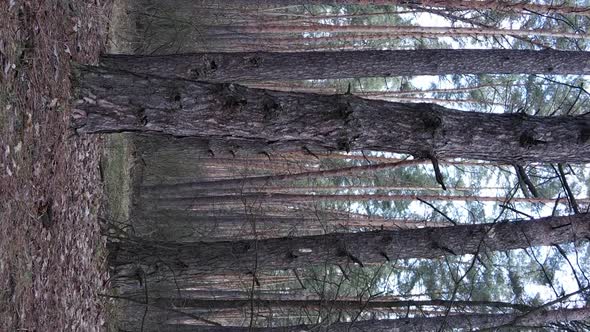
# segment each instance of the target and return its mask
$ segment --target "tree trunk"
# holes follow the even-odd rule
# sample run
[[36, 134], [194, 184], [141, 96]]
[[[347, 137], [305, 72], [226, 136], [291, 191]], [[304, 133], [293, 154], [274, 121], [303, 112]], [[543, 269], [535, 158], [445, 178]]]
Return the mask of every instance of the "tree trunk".
[[[573, 6], [562, 4], [539, 4], [518, 0], [514, 1], [502, 0], [490, 0], [486, 1], [474, 0], [337, 0], [257, 0], [256, 4], [260, 6], [283, 6], [306, 5], [402, 5], [433, 7], [437, 7], [449, 9], [466, 10], [494, 10], [502, 12], [524, 12], [528, 13], [535, 12], [545, 14], [573, 14], [586, 16], [590, 15], [590, 8], [582, 6]], [[235, 5], [240, 4], [252, 4], [251, 0], [226, 0], [222, 3]]]
[[[367, 331], [378, 332], [405, 331], [437, 331], [449, 329], [462, 329], [469, 330], [492, 329], [500, 326], [523, 327], [537, 327], [556, 322], [582, 321], [590, 318], [590, 307], [550, 310], [544, 309], [534, 310], [527, 314], [461, 314], [444, 316], [391, 319], [357, 321], [353, 323], [346, 322], [338, 323], [327, 326], [305, 326], [305, 325], [282, 327], [256, 328], [246, 327], [217, 327], [199, 326], [199, 331], [206, 332], [287, 332], [313, 331], [348, 332], [363, 332]], [[195, 330], [195, 326], [187, 325], [169, 325], [171, 329], [160, 329], [161, 332], [166, 331], [186, 332]]]
[[155, 280], [163, 280], [160, 274], [188, 277], [192, 275], [221, 272], [231, 272], [254, 273], [265, 270], [292, 269], [308, 267], [324, 263], [337, 264], [356, 263], [360, 265], [371, 263], [378, 263], [390, 260], [414, 258], [435, 258], [448, 255], [476, 254], [484, 249], [494, 251], [564, 243], [590, 236], [590, 225], [589, 214], [559, 217], [551, 217], [522, 221], [483, 224], [461, 225], [449, 227], [367, 232], [343, 234], [334, 233], [329, 235], [228, 242], [204, 243], [200, 242], [180, 244], [176, 243], [135, 242], [127, 241], [111, 244], [110, 264], [122, 271], [126, 270], [126, 266], [136, 270], [136, 263], [146, 267], [146, 276]]
[[82, 98], [75, 105], [73, 124], [80, 133], [92, 133], [128, 131], [160, 133], [178, 136], [192, 136], [226, 140], [244, 140], [263, 143], [277, 151], [299, 151], [317, 148], [333, 151], [368, 150], [411, 154], [418, 157], [455, 158], [475, 159], [510, 163], [537, 162], [581, 163], [590, 161], [590, 120], [589, 116], [569, 117], [538, 117], [519, 114], [489, 114], [448, 109], [434, 104], [407, 104], [364, 99], [346, 94], [330, 96], [251, 89], [233, 84], [214, 84], [174, 79], [167, 79], [124, 73], [105, 68], [80, 67], [80, 90]]
[[[369, 34], [349, 33], [326, 36], [308, 38], [298, 37], [283, 37], [271, 36], [263, 38], [259, 37], [248, 42], [244, 43], [245, 38], [239, 39], [222, 39], [227, 43], [239, 45], [244, 44], [243, 52], [244, 51], [275, 50], [284, 52], [298, 52], [303, 50], [316, 49], [330, 50], [335, 49], [350, 50], [359, 52], [364, 48], [352, 42], [365, 41], [377, 41], [418, 38], [463, 37], [463, 38], [479, 36], [494, 36], [500, 34], [485, 33], [469, 34], [465, 31], [462, 33], [445, 34], [432, 32], [400, 33], [375, 33]], [[521, 34], [504, 34], [537, 46], [547, 48], [549, 47], [524, 36], [532, 34], [519, 33]], [[575, 39], [583, 39], [586, 35], [577, 34]], [[256, 35], [250, 35], [252, 38]]]
[[[235, 193], [237, 192], [246, 194], [273, 193], [301, 193], [335, 191], [399, 191], [403, 190], [422, 191], [426, 190], [431, 191], [438, 191], [442, 190], [442, 186], [428, 186], [396, 184], [390, 185], [314, 185], [292, 186], [288, 185], [284, 186], [245, 187], [241, 188], [212, 190], [217, 193]], [[482, 187], [478, 188], [474, 187], [450, 187], [449, 189], [456, 191], [474, 191], [482, 189], [498, 190], [499, 189], [507, 189], [504, 187]]]
[[[306, 308], [310, 309], [327, 308], [352, 311], [361, 310], [380, 309], [384, 310], [392, 308], [408, 307], [437, 306], [465, 307], [474, 309], [474, 307], [503, 308], [515, 309], [521, 311], [525, 311], [533, 308], [525, 305], [494, 301], [469, 301], [429, 300], [403, 300], [387, 298], [383, 299], [376, 297], [372, 299], [347, 298], [329, 299], [322, 299], [316, 296], [287, 295], [277, 294], [275, 295], [266, 295], [261, 298], [201, 298], [149, 298], [149, 302], [156, 304], [160, 307], [189, 308], [202, 308], [215, 310], [247, 308], [253, 304], [255, 308], [264, 307], [270, 307], [274, 309], [289, 309]], [[137, 298], [140, 300], [144, 299], [143, 293]]]
[[[164, 207], [190, 208], [190, 207], [203, 204], [226, 204], [238, 201], [244, 204], [251, 204], [255, 202], [258, 204], [273, 203], [277, 204], [298, 203], [309, 203], [326, 201], [339, 202], [382, 201], [414, 201], [418, 200], [435, 201], [464, 201], [487, 202], [504, 202], [508, 199], [504, 197], [469, 195], [451, 195], [429, 194], [313, 194], [279, 193], [266, 192], [258, 193], [246, 193], [229, 194], [229, 195], [190, 196], [171, 198], [161, 198], [158, 202], [159, 206]], [[555, 204], [556, 202], [564, 204], [568, 203], [567, 196], [559, 199], [543, 198], [512, 197], [509, 201], [515, 203], [534, 203]], [[584, 203], [588, 203], [590, 199], [584, 198], [575, 200]]]
[[[314, 32], [341, 33], [379, 33], [388, 35], [392, 38], [399, 36], [417, 37], [422, 36], [442, 36], [446, 37], [469, 36], [499, 36], [503, 35], [518, 36], [537, 36], [559, 38], [585, 39], [588, 35], [572, 32], [563, 32], [544, 29], [511, 29], [476, 27], [440, 27], [418, 26], [378, 25], [336, 25], [320, 24], [319, 23], [306, 25], [267, 25], [245, 26], [230, 26], [225, 29], [233, 32], [231, 33], [243, 33], [256, 34], [260, 33], [277, 34], [300, 34]], [[210, 28], [220, 30], [225, 28], [214, 26]]]
[[[382, 91], [372, 90], [352, 91], [353, 94], [363, 97], [398, 97], [396, 96], [411, 97], [414, 95], [420, 95], [438, 93], [464, 93], [477, 90], [483, 90], [487, 88], [507, 87], [507, 84], [482, 84], [482, 85], [451, 88], [418, 89], [408, 90], [380, 90]], [[309, 86], [299, 81], [272, 81], [268, 82], [251, 83], [246, 86], [259, 89], [265, 89], [289, 92], [300, 92], [322, 94], [337, 94], [338, 90], [333, 87]], [[522, 83], [510, 83], [510, 87], [521, 86], [526, 86]]]
[[590, 8], [581, 6], [571, 6], [563, 4], [538, 4], [525, 1], [491, 0], [493, 1], [465, 0], [394, 0], [390, 1], [386, 0], [344, 0], [344, 3], [352, 3], [402, 5], [406, 4], [417, 5], [432, 7], [440, 7], [450, 9], [456, 9], [467, 10], [471, 9], [478, 10], [494, 10], [502, 12], [519, 12], [530, 13], [532, 12], [544, 14], [573, 14], [586, 16], [590, 15]]
[[400, 97], [395, 96], [391, 97], [385, 95], [376, 97], [372, 96], [363, 98], [370, 99], [381, 100], [394, 102], [407, 103], [433, 103], [442, 105], [453, 104], [467, 104], [466, 106], [473, 105], [470, 107], [482, 107], [480, 106], [472, 106], [477, 105], [485, 104], [485, 106], [498, 106], [503, 107], [507, 105], [504, 103], [484, 102], [480, 100], [472, 99], [446, 99], [438, 98], [402, 96]]
[[427, 227], [444, 227], [453, 226], [449, 222], [411, 219], [399, 219], [349, 215], [335, 215], [322, 211], [315, 215], [307, 215], [298, 211], [285, 211], [283, 216], [266, 214], [244, 214], [220, 211], [213, 216], [204, 216], [195, 211], [171, 210], [159, 211], [142, 211], [134, 213], [134, 236], [147, 240], [179, 242], [190, 242], [199, 241], [208, 242], [287, 237], [318, 235], [334, 232], [351, 232], [360, 228], [389, 230], [402, 229], [411, 229]]
[[256, 186], [263, 187], [269, 186], [280, 181], [288, 181], [316, 179], [320, 179], [325, 177], [358, 175], [363, 172], [372, 172], [384, 170], [389, 170], [401, 167], [417, 165], [424, 162], [421, 160], [402, 160], [395, 162], [345, 167], [325, 170], [286, 174], [227, 179], [208, 181], [180, 183], [176, 184], [151, 186], [142, 188], [142, 193], [149, 195], [153, 195], [170, 198], [177, 197], [184, 197], [189, 193], [206, 189], [237, 189], [247, 187], [251, 188]]
[[320, 79], [330, 79], [363, 77], [417, 75], [474, 74], [526, 74], [590, 74], [590, 52], [544, 50], [540, 51], [524, 50], [474, 50], [433, 49], [428, 50], [358, 51], [272, 53], [258, 52], [236, 53], [205, 53], [159, 56], [109, 55], [101, 59], [101, 65], [117, 69], [169, 78], [174, 77], [213, 82]]

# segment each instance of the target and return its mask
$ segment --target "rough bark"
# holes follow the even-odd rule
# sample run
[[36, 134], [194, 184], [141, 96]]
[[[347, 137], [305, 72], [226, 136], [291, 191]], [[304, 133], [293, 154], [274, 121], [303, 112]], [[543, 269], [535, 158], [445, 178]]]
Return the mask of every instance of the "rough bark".
[[[277, 204], [284, 203], [308, 203], [326, 201], [352, 202], [367, 201], [401, 201], [405, 200], [410, 201], [420, 200], [433, 201], [464, 201], [487, 202], [504, 202], [508, 200], [504, 197], [468, 195], [411, 194], [312, 194], [278, 193], [265, 192], [263, 193], [243, 193], [227, 195], [193, 196], [189, 196], [173, 198], [161, 198], [158, 202], [160, 206], [189, 208], [193, 206], [204, 204], [226, 204], [238, 201], [247, 204], [256, 202], [258, 204], [273, 203]], [[537, 198], [513, 197], [508, 201], [516, 203], [534, 203], [555, 204], [556, 202], [568, 204], [567, 198], [554, 199], [550, 198]], [[582, 198], [575, 201], [582, 203], [588, 203], [588, 198]]]
[[332, 232], [350, 232], [360, 229], [412, 229], [426, 227], [443, 227], [452, 226], [452, 224], [442, 221], [393, 219], [388, 219], [376, 217], [344, 216], [327, 216], [320, 214], [307, 216], [297, 211], [285, 211], [286, 216], [276, 216], [265, 214], [244, 214], [228, 212], [225, 216], [223, 209], [213, 216], [204, 216], [195, 211], [176, 210], [164, 212], [160, 211], [143, 211], [135, 214], [134, 223], [134, 235], [142, 239], [159, 241], [186, 242], [202, 241], [207, 242], [286, 237], [320, 235]]
[[590, 161], [590, 117], [538, 117], [519, 114], [489, 114], [454, 110], [431, 104], [407, 104], [364, 99], [349, 95], [337, 95], [331, 96], [252, 89], [232, 84], [214, 84], [174, 79], [164, 79], [125, 73], [99, 67], [80, 67], [80, 91], [82, 98], [75, 105], [73, 124], [80, 133], [92, 133], [128, 131], [160, 133], [178, 136], [192, 136], [228, 140], [246, 140], [263, 143], [277, 151], [300, 151], [311, 148], [316, 148], [334, 151], [369, 150], [405, 153], [420, 157], [452, 158], [456, 157], [512, 163], [540, 162], [581, 163]]
[[[207, 161], [222, 163], [234, 161], [262, 161], [272, 164], [276, 162], [290, 162], [296, 164], [320, 165], [321, 160], [359, 160], [374, 166], [384, 163], [390, 164], [404, 160], [397, 157], [374, 156], [369, 154], [337, 152], [330, 153], [324, 150], [293, 151], [288, 153], [274, 154], [269, 150], [265, 150], [264, 144], [250, 141], [243, 141], [237, 146], [228, 144], [224, 141], [216, 141], [187, 137], [158, 136], [157, 135], [133, 135], [141, 155], [146, 163], [148, 158], [159, 159], [175, 159], [174, 156], [182, 156], [181, 160], [172, 160], [176, 163], [183, 162], [200, 164]], [[439, 164], [465, 166], [477, 166], [486, 167], [501, 166], [505, 164], [477, 161], [461, 160], [439, 160]], [[430, 160], [423, 159], [421, 164], [431, 164]], [[208, 174], [207, 177], [215, 177]]]
[[[372, 90], [353, 91], [350, 93], [363, 97], [388, 97], [405, 96], [410, 97], [413, 95], [422, 95], [436, 93], [464, 93], [477, 90], [484, 90], [488, 88], [494, 88], [503, 87], [506, 85], [500, 84], [482, 84], [482, 85], [453, 88], [414, 89], [412, 90]], [[338, 94], [337, 88], [331, 87], [309, 86], [297, 81], [271, 81], [269, 82], [250, 83], [246, 86], [253, 88], [292, 92], [304, 92], [322, 94]], [[521, 83], [514, 83], [509, 86], [525, 86]]]
[[[524, 34], [526, 33], [511, 34], [507, 33], [503, 34], [498, 33], [494, 34], [490, 31], [485, 33], [469, 34], [466, 30], [461, 33], [457, 32], [452, 34], [446, 34], [431, 32], [409, 33], [411, 32], [389, 33], [347, 33], [330, 36], [309, 38], [295, 37], [287, 37], [275, 35], [257, 37], [256, 35], [250, 35], [252, 38], [247, 41], [243, 38], [234, 37], [234, 38], [227, 37], [223, 39], [226, 43], [242, 46], [241, 51], [282, 51], [293, 52], [314, 49], [338, 49], [338, 47], [349, 50], [358, 51], [365, 49], [370, 51], [370, 48], [364, 48], [351, 42], [357, 41], [380, 40], [391, 40], [409, 38], [414, 38], [465, 37], [474, 37], [477, 35], [507, 35], [539, 47], [550, 49], [551, 47], [524, 36], [529, 35], [534, 36], [534, 33]], [[584, 35], [578, 34], [575, 39], [583, 39]]]
[[123, 269], [127, 266], [143, 265], [149, 270], [155, 269], [159, 266], [174, 270], [172, 275], [187, 276], [206, 273], [229, 272], [256, 273], [255, 271], [303, 268], [327, 262], [334, 264], [356, 263], [360, 265], [364, 264], [385, 262], [391, 260], [413, 258], [435, 258], [447, 255], [475, 254], [485, 248], [492, 251], [513, 249], [570, 242], [590, 236], [590, 225], [589, 214], [580, 214], [571, 216], [543, 218], [523, 221], [483, 224], [461, 225], [450, 227], [368, 232], [287, 238], [208, 243], [139, 243], [129, 242], [111, 243], [110, 265]]
[[485, 1], [473, 0], [388, 0], [343, 0], [345, 1], [368, 4], [388, 4], [392, 5], [396, 4], [401, 5], [407, 4], [431, 7], [440, 7], [450, 9], [460, 9], [467, 10], [471, 9], [480, 10], [494, 10], [504, 12], [522, 12], [529, 13], [533, 12], [545, 14], [567, 14], [590, 15], [590, 8], [585, 6], [572, 6], [560, 3], [541, 4], [533, 3], [528, 1], [490, 0]]
[[[234, 327], [215, 327], [199, 326], [199, 331], [210, 332], [244, 332], [248, 331], [259, 332], [291, 332], [314, 331], [347, 332], [363, 332], [367, 331], [380, 332], [403, 331], [440, 331], [441, 327], [447, 329], [459, 329], [472, 330], [488, 329], [500, 326], [527, 327], [536, 327], [555, 322], [581, 321], [590, 318], [590, 307], [583, 308], [546, 310], [547, 309], [536, 310], [526, 314], [465, 314], [431, 317], [423, 317], [377, 320], [357, 321], [353, 323], [337, 323], [327, 326], [304, 326], [306, 325], [266, 328]], [[185, 325], [170, 325], [171, 329], [162, 329], [157, 331], [175, 331], [179, 332], [194, 331], [195, 326]]]
[[[433, 7], [462, 10], [493, 10], [503, 12], [522, 12], [529, 13], [533, 12], [545, 14], [573, 14], [586, 16], [590, 15], [590, 8], [585, 6], [573, 6], [560, 3], [540, 4], [519, 0], [514, 1], [506, 0], [488, 0], [484, 1], [478, 0], [337, 0], [256, 0], [256, 5], [277, 6], [312, 5], [312, 4], [321, 5], [400, 5]], [[252, 4], [252, 0], [224, 0], [225, 5]]]
[[389, 170], [401, 167], [417, 165], [423, 163], [423, 160], [403, 160], [378, 164], [354, 166], [316, 171], [312, 171], [289, 174], [285, 174], [239, 178], [226, 179], [209, 181], [178, 183], [179, 184], [151, 186], [143, 188], [143, 192], [148, 195], [154, 195], [160, 197], [184, 197], [192, 192], [201, 191], [204, 189], [227, 189], [234, 190], [242, 188], [257, 186], [262, 187], [270, 186], [274, 183], [282, 181], [290, 181], [306, 179], [319, 179], [327, 177], [340, 176], [348, 176], [357, 175], [363, 172], [373, 172], [383, 170]]
[[262, 298], [235, 297], [231, 298], [224, 297], [214, 298], [149, 298], [150, 303], [156, 304], [160, 307], [172, 307], [179, 308], [183, 307], [217, 309], [217, 310], [226, 309], [246, 308], [254, 304], [255, 307], [292, 308], [320, 308], [320, 307], [354, 311], [355, 310], [383, 309], [418, 306], [441, 306], [464, 307], [470, 308], [477, 307], [502, 308], [509, 308], [524, 311], [532, 309], [530, 306], [505, 302], [491, 301], [454, 301], [434, 299], [435, 300], [402, 300], [389, 297], [383, 298], [376, 297], [371, 299], [348, 298], [328, 299], [322, 299], [316, 296], [305, 296], [274, 294], [269, 295], [263, 295]]
[[381, 77], [411, 75], [480, 74], [514, 74], [518, 73], [539, 74], [590, 74], [590, 52], [544, 50], [540, 51], [524, 50], [474, 50], [431, 49], [427, 50], [356, 51], [278, 53], [258, 52], [234, 53], [202, 53], [159, 56], [109, 55], [101, 58], [101, 65], [109, 67], [139, 73], [156, 75], [162, 77], [176, 77], [213, 82], [320, 79], [354, 78], [359, 77]]
[[[569, 32], [561, 32], [544, 29], [509, 29], [478, 27], [440, 27], [418, 26], [366, 25], [332, 25], [320, 24], [298, 25], [269, 25], [268, 24], [253, 26], [230, 26], [225, 29], [236, 33], [247, 33], [254, 34], [258, 33], [281, 34], [286, 34], [291, 33], [300, 34], [312, 32], [347, 33], [382, 33], [394, 37], [397, 35], [418, 37], [423, 35], [452, 37], [461, 36], [497, 36], [501, 35], [522, 36], [537, 36], [559, 38], [584, 39], [588, 37], [584, 34]], [[223, 30], [224, 27], [213, 27], [211, 29]]]
[[[433, 191], [439, 191], [443, 189], [439, 186], [435, 187], [431, 186], [409, 185], [400, 184], [398, 185], [322, 185], [292, 186], [282, 186], [246, 187], [242, 189], [227, 189], [213, 190], [213, 192], [220, 193], [233, 193], [237, 192], [250, 194], [251, 193], [298, 193], [321, 192], [328, 192], [335, 191], [339, 192], [346, 191], [360, 191], [364, 192], [369, 191], [394, 191], [409, 190], [422, 191], [426, 190]], [[475, 191], [479, 189], [506, 189], [503, 187], [483, 187], [479, 188], [473, 187], [452, 187], [448, 188], [457, 191]]]

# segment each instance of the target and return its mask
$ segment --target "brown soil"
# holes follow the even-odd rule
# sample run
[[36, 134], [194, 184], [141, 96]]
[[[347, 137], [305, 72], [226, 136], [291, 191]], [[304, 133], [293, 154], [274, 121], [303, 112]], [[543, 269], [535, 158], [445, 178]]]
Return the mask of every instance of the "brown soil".
[[0, 331], [93, 331], [104, 330], [104, 299], [98, 295], [105, 292], [107, 276], [104, 260], [104, 241], [101, 237], [97, 214], [102, 197], [99, 163], [102, 147], [102, 138], [98, 136], [79, 137], [68, 127], [71, 111], [72, 83], [70, 79], [73, 63], [96, 63], [106, 39], [110, 0], [7, 0], [0, 3]]

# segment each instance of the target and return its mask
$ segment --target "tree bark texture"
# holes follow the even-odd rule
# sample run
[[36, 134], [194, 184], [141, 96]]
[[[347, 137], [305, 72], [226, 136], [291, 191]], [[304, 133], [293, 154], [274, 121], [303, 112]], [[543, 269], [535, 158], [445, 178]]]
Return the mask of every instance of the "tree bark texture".
[[209, 28], [214, 32], [217, 30], [222, 33], [227, 33], [272, 34], [300, 34], [314, 32], [343, 33], [379, 33], [386, 34], [393, 38], [396, 36], [445, 36], [449, 37], [466, 36], [497, 36], [501, 35], [520, 36], [537, 36], [559, 38], [584, 39], [587, 35], [574, 32], [561, 32], [544, 29], [510, 29], [475, 27], [445, 27], [411, 26], [375, 25], [334, 25], [316, 24], [304, 25], [263, 24], [250, 26], [246, 25], [240, 26], [213, 26]]
[[215, 84], [177, 79], [165, 79], [126, 73], [99, 67], [80, 67], [80, 98], [76, 104], [73, 117], [74, 127], [81, 133], [119, 132], [125, 131], [161, 133], [177, 136], [192, 136], [226, 140], [243, 140], [263, 143], [277, 151], [301, 151], [312, 147], [333, 151], [370, 150], [412, 154], [417, 157], [456, 158], [476, 159], [512, 163], [541, 162], [581, 163], [590, 161], [590, 117], [537, 117], [518, 114], [489, 114], [454, 110], [431, 104], [398, 103], [364, 99], [350, 95], [321, 95], [252, 89], [232, 84]]
[[[353, 323], [346, 322], [338, 323], [327, 326], [308, 326], [304, 325], [281, 327], [261, 328], [239, 327], [215, 327], [199, 326], [199, 331], [208, 332], [244, 332], [248, 331], [259, 332], [308, 332], [312, 331], [349, 332], [364, 332], [368, 331], [377, 332], [406, 331], [438, 331], [448, 329], [457, 329], [472, 330], [489, 329], [501, 326], [524, 327], [536, 327], [555, 322], [582, 321], [590, 317], [590, 306], [581, 308], [548, 310], [544, 309], [535, 310], [527, 314], [465, 314], [431, 317], [422, 317], [376, 320], [357, 321]], [[162, 329], [157, 331], [175, 331], [179, 332], [194, 331], [195, 326], [187, 325], [169, 325], [171, 329]]]
[[319, 179], [327, 177], [342, 176], [354, 176], [366, 172], [373, 172], [423, 164], [425, 161], [414, 159], [408, 160], [401, 160], [394, 162], [346, 167], [315, 171], [310, 171], [297, 173], [247, 177], [215, 180], [209, 181], [177, 183], [169, 185], [147, 186], [143, 189], [143, 193], [157, 197], [165, 198], [184, 197], [196, 192], [201, 192], [205, 189], [224, 189], [233, 190], [250, 187], [266, 187], [278, 182], [301, 180]]
[[315, 216], [306, 216], [296, 211], [285, 211], [286, 216], [276, 216], [265, 214], [241, 214], [237, 212], [219, 210], [216, 216], [204, 216], [194, 211], [163, 211], [140, 211], [134, 215], [134, 235], [143, 239], [158, 241], [183, 242], [190, 242], [199, 241], [208, 242], [285, 237], [292, 237], [325, 234], [331, 232], [351, 232], [360, 228], [367, 229], [412, 229], [426, 227], [445, 227], [453, 225], [443, 221], [391, 219], [375, 217], [325, 217], [319, 213]]
[[416, 306], [447, 306], [472, 308], [476, 307], [501, 308], [508, 308], [523, 311], [529, 310], [533, 307], [505, 302], [489, 301], [474, 301], [420, 300], [381, 299], [378, 297], [369, 300], [355, 299], [323, 299], [315, 298], [303, 299], [294, 297], [285, 299], [281, 297], [289, 297], [280, 294], [261, 299], [239, 298], [228, 299], [222, 298], [217, 299], [191, 298], [150, 298], [148, 302], [157, 304], [160, 307], [173, 307], [178, 308], [187, 307], [219, 310], [224, 309], [236, 309], [247, 308], [253, 304], [256, 308], [261, 307], [284, 308], [282, 309], [295, 308], [331, 308], [341, 310], [349, 310], [351, 311], [360, 310], [400, 308]]
[[[484, 1], [478, 0], [337, 0], [255, 0], [256, 5], [273, 6], [316, 5], [388, 5], [436, 7], [441, 8], [463, 10], [493, 10], [503, 12], [524, 12], [529, 13], [534, 12], [544, 14], [563, 14], [590, 15], [590, 8], [583, 6], [573, 6], [560, 3], [539, 4], [528, 1], [518, 0], [513, 1], [505, 0], [488, 0]], [[245, 4], [252, 4], [251, 0], [226, 0], [222, 3], [232, 5]]]
[[590, 52], [544, 50], [540, 51], [526, 50], [475, 50], [432, 49], [428, 50], [351, 51], [274, 53], [262, 52], [228, 53], [203, 53], [154, 56], [120, 55], [109, 55], [101, 58], [101, 65], [117, 69], [169, 78], [173, 77], [212, 82], [234, 82], [276, 80], [329, 79], [367, 77], [383, 77], [409, 75], [482, 74], [575, 74], [590, 74]]
[[551, 217], [522, 221], [484, 224], [461, 225], [450, 227], [352, 233], [340, 234], [336, 233], [319, 236], [226, 242], [204, 243], [200, 242], [180, 244], [176, 243], [125, 242], [111, 243], [110, 265], [117, 267], [139, 264], [151, 269], [163, 264], [169, 268], [174, 267], [174, 275], [179, 276], [220, 272], [232, 272], [253, 273], [264, 270], [291, 269], [302, 268], [324, 263], [337, 264], [355, 263], [361, 265], [371, 263], [383, 263], [390, 260], [414, 258], [435, 258], [447, 255], [475, 254], [484, 249], [496, 251], [570, 242], [590, 236], [590, 224], [589, 215], [582, 214], [573, 216]]
[[[242, 193], [227, 195], [190, 196], [171, 198], [162, 198], [157, 202], [163, 206], [169, 207], [188, 208], [198, 205], [205, 204], [227, 204], [238, 201], [246, 204], [255, 202], [259, 204], [270, 203], [280, 204], [283, 203], [309, 203], [325, 201], [340, 202], [381, 201], [414, 201], [418, 200], [435, 201], [463, 201], [486, 202], [504, 202], [508, 200], [504, 197], [468, 195], [411, 194], [399, 194], [395, 193], [389, 194], [307, 194], [285, 193]], [[518, 203], [533, 203], [554, 204], [558, 202], [568, 204], [567, 198], [554, 199], [550, 198], [538, 198], [512, 197], [509, 202]], [[577, 202], [588, 203], [589, 199], [578, 199]]]

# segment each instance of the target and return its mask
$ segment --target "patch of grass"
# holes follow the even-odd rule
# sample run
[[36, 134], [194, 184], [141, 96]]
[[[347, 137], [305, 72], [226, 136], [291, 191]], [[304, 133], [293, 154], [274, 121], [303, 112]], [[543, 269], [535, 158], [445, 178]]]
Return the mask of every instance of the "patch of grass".
[[4, 91], [0, 89], [0, 132], [6, 131], [7, 127], [8, 116], [7, 114], [8, 110], [7, 109], [9, 102], [8, 102], [10, 99], [7, 91]]
[[136, 11], [133, 5], [134, 1], [126, 0], [117, 0], [113, 4], [111, 19], [109, 24], [110, 28], [107, 46], [110, 54], [132, 54], [137, 47], [137, 42], [138, 38], [135, 27], [136, 16], [132, 13]]
[[[101, 160], [101, 168], [104, 190], [104, 200], [102, 206], [102, 214], [105, 219], [111, 222], [126, 222], [130, 217], [132, 186], [132, 169], [134, 161], [134, 145], [129, 134], [112, 134], [105, 136], [106, 143]], [[116, 300], [104, 297], [104, 312], [106, 319], [106, 331], [118, 331], [118, 324], [122, 312]], [[108, 253], [104, 246], [99, 245], [95, 251], [99, 262], [106, 262]], [[108, 290], [112, 295], [116, 295], [116, 289]]]
[[[130, 218], [133, 189], [132, 170], [134, 162], [134, 153], [135, 147], [131, 134], [110, 134], [105, 136], [105, 146], [101, 160], [101, 167], [104, 190], [104, 199], [101, 213], [104, 218], [112, 222], [127, 222]], [[109, 54], [132, 54], [136, 47], [134, 42], [138, 39], [135, 35], [135, 20], [130, 13], [133, 0], [114, 0], [109, 23], [109, 33], [107, 41], [107, 49]], [[119, 324], [123, 312], [119, 302], [113, 298], [104, 297], [104, 305], [106, 324], [106, 331], [119, 331]], [[106, 247], [101, 247], [95, 252], [106, 261], [108, 254]], [[109, 293], [114, 296], [118, 295], [117, 289], [110, 289]]]
[[133, 155], [134, 147], [129, 134], [112, 134], [106, 136], [106, 142], [105, 147], [101, 161], [102, 177], [103, 175], [105, 198], [105, 208], [103, 212], [106, 219], [116, 222], [123, 222], [129, 220], [132, 189], [131, 174], [134, 159]]
[[[121, 314], [122, 316], [122, 310], [121, 306], [120, 301], [112, 298], [105, 297], [105, 303], [104, 307], [105, 315], [108, 318], [105, 327], [107, 332], [116, 332], [120, 331], [118, 322], [122, 319]], [[112, 296], [119, 296], [115, 289], [112, 292]]]

